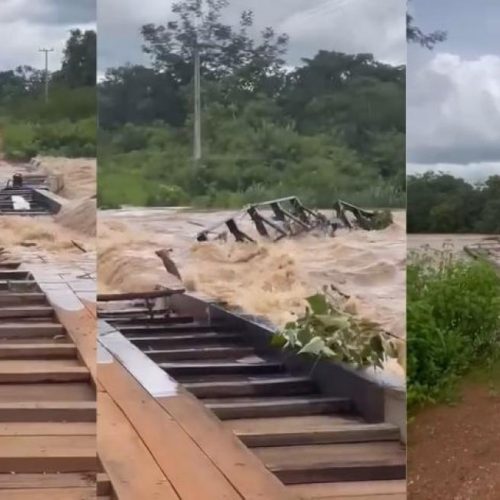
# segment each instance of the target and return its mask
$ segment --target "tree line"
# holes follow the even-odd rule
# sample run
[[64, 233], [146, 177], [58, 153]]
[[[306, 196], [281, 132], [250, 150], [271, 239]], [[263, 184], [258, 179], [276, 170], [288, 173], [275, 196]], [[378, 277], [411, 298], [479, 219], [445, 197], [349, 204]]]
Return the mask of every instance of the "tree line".
[[96, 31], [72, 30], [66, 43], [60, 69], [50, 74], [50, 85], [49, 102], [45, 102], [44, 90], [45, 72], [26, 65], [21, 65], [13, 69], [0, 72], [0, 124], [4, 155], [15, 160], [25, 160], [37, 154], [52, 154], [66, 156], [96, 156]]
[[463, 179], [454, 177], [448, 174], [428, 172], [422, 175], [408, 177], [407, 187], [408, 193], [407, 225], [409, 233], [469, 233], [500, 234], [500, 175], [491, 176], [484, 183], [472, 184]]
[[[144, 52], [150, 56], [150, 65], [127, 65], [109, 69], [98, 88], [100, 121], [100, 170], [102, 177], [101, 204], [109, 206], [124, 203], [155, 205], [196, 204], [204, 206], [228, 206], [293, 193], [318, 206], [330, 206], [337, 197], [346, 197], [357, 203], [390, 206], [404, 205], [405, 171], [405, 68], [388, 65], [376, 60], [372, 54], [347, 54], [335, 51], [321, 50], [292, 69], [286, 65], [289, 36], [267, 26], [256, 39], [254, 13], [248, 9], [242, 12], [237, 25], [233, 26], [222, 21], [228, 0], [209, 0], [203, 4], [197, 0], [183, 0], [173, 4], [171, 20], [164, 25], [148, 24], [141, 28]], [[193, 95], [193, 57], [197, 47], [201, 55], [202, 97], [203, 161], [196, 165], [192, 159]]]

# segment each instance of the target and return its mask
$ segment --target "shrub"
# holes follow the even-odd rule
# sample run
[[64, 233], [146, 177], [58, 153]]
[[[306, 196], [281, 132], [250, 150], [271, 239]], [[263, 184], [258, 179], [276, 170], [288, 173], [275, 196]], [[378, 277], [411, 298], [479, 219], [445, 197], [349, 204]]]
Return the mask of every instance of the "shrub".
[[408, 405], [411, 409], [423, 404], [448, 398], [457, 379], [477, 363], [485, 363], [497, 355], [500, 348], [500, 282], [493, 268], [485, 262], [459, 260], [444, 251], [419, 255], [412, 255], [407, 270], [408, 373], [407, 377]]

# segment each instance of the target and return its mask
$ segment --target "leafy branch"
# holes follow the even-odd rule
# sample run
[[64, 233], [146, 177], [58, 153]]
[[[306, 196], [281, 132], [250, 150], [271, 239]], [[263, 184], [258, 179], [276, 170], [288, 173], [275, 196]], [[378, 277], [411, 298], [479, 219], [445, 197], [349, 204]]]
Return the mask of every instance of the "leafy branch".
[[331, 359], [336, 361], [353, 365], [359, 368], [371, 366], [382, 367], [386, 355], [394, 355], [395, 351], [394, 345], [385, 339], [383, 330], [375, 323], [365, 318], [361, 318], [350, 314], [334, 304], [333, 297], [329, 296], [325, 287], [324, 294], [317, 294], [307, 298], [307, 306], [304, 316], [293, 322], [288, 323], [283, 330], [276, 333], [273, 339], [273, 345], [286, 349], [296, 350], [300, 354], [304, 354]]

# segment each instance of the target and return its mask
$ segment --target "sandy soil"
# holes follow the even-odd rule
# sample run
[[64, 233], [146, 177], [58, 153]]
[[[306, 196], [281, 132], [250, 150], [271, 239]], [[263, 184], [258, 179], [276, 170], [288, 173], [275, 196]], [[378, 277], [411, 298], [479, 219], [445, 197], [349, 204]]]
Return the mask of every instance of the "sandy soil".
[[408, 474], [409, 498], [413, 500], [500, 500], [500, 394], [489, 390], [487, 386], [469, 382], [464, 386], [462, 400], [455, 406], [440, 406], [428, 409], [419, 414], [409, 426], [408, 457]]

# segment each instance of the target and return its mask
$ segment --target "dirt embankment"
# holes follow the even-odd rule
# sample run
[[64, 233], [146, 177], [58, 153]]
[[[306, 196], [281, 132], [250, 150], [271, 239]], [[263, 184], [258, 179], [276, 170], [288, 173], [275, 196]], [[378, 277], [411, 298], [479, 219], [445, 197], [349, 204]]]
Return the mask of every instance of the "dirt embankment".
[[500, 395], [485, 384], [468, 382], [464, 385], [461, 399], [457, 404], [450, 406], [442, 405], [425, 410], [417, 416], [409, 426], [408, 453], [408, 487], [409, 497], [413, 500], [470, 500], [474, 499], [489, 500], [500, 500]]

